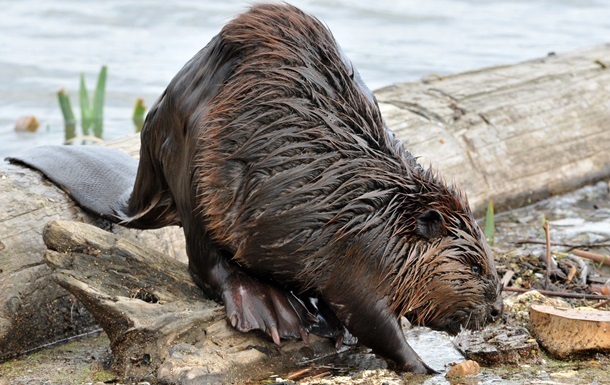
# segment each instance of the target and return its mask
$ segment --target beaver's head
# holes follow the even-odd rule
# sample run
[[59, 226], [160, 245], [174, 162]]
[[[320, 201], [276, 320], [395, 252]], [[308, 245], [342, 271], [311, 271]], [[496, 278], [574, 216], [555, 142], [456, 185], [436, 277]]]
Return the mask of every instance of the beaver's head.
[[405, 194], [402, 200], [402, 229], [407, 240], [404, 252], [396, 256], [391, 287], [392, 297], [390, 301], [397, 315], [406, 317], [412, 324], [425, 326], [455, 334], [463, 328], [478, 329], [498, 319], [502, 312], [501, 286], [497, 275], [492, 252], [480, 228], [474, 219], [464, 196], [459, 190], [447, 186], [429, 171], [421, 173], [420, 187], [416, 193]]

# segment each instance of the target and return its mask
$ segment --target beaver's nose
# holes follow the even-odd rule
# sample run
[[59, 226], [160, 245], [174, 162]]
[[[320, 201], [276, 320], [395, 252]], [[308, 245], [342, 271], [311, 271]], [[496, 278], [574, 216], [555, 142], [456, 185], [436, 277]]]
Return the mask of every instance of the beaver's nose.
[[490, 307], [488, 315], [488, 322], [492, 323], [499, 319], [502, 314], [503, 310], [503, 300], [501, 295], [499, 295], [495, 303]]

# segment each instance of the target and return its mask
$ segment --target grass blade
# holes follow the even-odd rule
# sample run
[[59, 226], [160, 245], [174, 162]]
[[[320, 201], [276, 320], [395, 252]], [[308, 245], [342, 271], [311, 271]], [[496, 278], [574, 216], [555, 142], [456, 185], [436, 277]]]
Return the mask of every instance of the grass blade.
[[74, 115], [69, 97], [66, 93], [64, 89], [60, 89], [57, 94], [59, 103], [62, 113], [64, 119], [65, 129], [65, 140], [68, 141], [76, 136], [76, 121]]
[[146, 110], [146, 108], [143, 103], [143, 100], [139, 98], [136, 102], [132, 119], [133, 122], [136, 127], [136, 132], [140, 133], [144, 123], [144, 118]]
[[93, 127], [94, 136], [102, 139], [103, 127], [103, 109], [104, 105], [105, 91], [107, 75], [107, 66], [102, 66], [98, 79], [93, 99], [92, 113]]
[[89, 130], [92, 124], [92, 112], [89, 99], [88, 92], [86, 88], [84, 73], [81, 73], [80, 80], [79, 94], [80, 98], [81, 120], [82, 131], [85, 136], [89, 135]]
[[494, 243], [495, 232], [495, 228], [494, 207], [493, 200], [490, 200], [488, 205], [485, 219], [484, 232], [487, 242], [491, 245], [495, 244]]

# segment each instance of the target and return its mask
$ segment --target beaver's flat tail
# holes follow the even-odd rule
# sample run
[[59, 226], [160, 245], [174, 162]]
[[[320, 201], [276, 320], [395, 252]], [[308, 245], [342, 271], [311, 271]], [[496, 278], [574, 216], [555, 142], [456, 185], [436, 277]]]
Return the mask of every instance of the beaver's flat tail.
[[76, 201], [79, 206], [93, 214], [114, 222], [119, 222], [120, 211], [125, 212], [126, 204], [134, 184], [138, 164], [137, 160], [123, 152], [110, 148], [94, 146], [41, 146], [24, 151], [19, 154], [5, 159], [10, 162], [24, 165], [39, 171]]
[[[20, 164], [39, 171], [52, 182], [61, 188], [81, 207], [93, 215], [130, 227], [148, 228], [164, 226], [169, 223], [161, 223], [157, 226], [149, 224], [141, 225], [146, 213], [130, 213], [128, 207], [130, 197], [135, 183], [138, 166], [138, 161], [122, 151], [107, 147], [95, 146], [42, 146], [29, 149], [17, 155], [6, 158], [11, 163]], [[149, 202], [154, 205], [159, 203]]]

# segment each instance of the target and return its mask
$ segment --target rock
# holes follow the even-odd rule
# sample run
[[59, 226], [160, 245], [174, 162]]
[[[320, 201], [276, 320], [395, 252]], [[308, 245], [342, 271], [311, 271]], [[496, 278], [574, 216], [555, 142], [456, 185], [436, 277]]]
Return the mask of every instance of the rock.
[[39, 120], [34, 116], [23, 116], [18, 119], [16, 123], [14, 128], [16, 132], [36, 132], [39, 126]]
[[455, 377], [460, 377], [479, 374], [480, 370], [480, 365], [475, 361], [471, 360], [467, 360], [452, 366], [446, 374], [446, 378]]
[[566, 358], [575, 354], [601, 351], [610, 353], [610, 312], [593, 309], [579, 309], [561, 308], [539, 305], [533, 305], [530, 310], [530, 330], [541, 345], [552, 355], [558, 358]]

